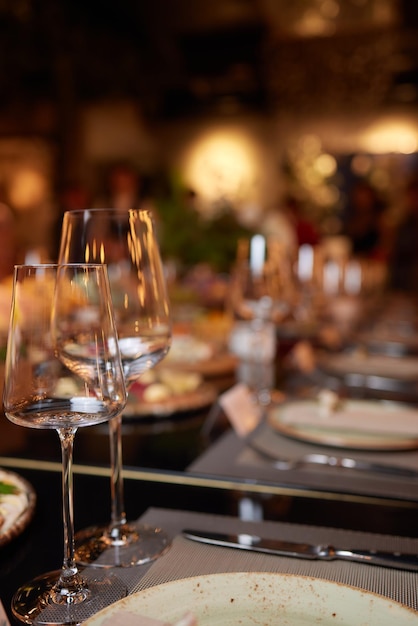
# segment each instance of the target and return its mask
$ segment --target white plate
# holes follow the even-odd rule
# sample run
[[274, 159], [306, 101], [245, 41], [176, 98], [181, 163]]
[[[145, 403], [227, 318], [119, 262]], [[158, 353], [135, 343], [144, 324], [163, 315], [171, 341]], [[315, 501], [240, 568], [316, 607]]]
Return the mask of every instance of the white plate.
[[216, 388], [209, 384], [203, 383], [196, 390], [176, 395], [174, 394], [163, 400], [153, 402], [137, 401], [134, 394], [130, 394], [128, 403], [123, 414], [124, 418], [139, 418], [144, 417], [167, 418], [175, 415], [179, 413], [196, 411], [208, 407], [216, 400], [217, 394]]
[[313, 400], [301, 400], [281, 404], [269, 410], [267, 420], [270, 427], [280, 433], [302, 441], [338, 447], [362, 450], [405, 450], [418, 448], [418, 411], [401, 403], [366, 400], [346, 400], [341, 402], [341, 406], [324, 418], [319, 401]]
[[0, 546], [7, 544], [24, 530], [31, 520], [34, 512], [36, 501], [36, 495], [31, 485], [19, 475], [8, 470], [0, 469], [0, 481], [11, 485], [17, 489], [16, 493], [6, 495], [0, 494], [0, 513], [2, 522], [0, 526]]
[[415, 383], [418, 379], [418, 357], [396, 356], [390, 356], [382, 354], [364, 354], [355, 351], [351, 353], [343, 353], [332, 355], [321, 355], [318, 359], [318, 366], [328, 373], [338, 375], [343, 375], [355, 374], [365, 376], [375, 376]]
[[197, 372], [206, 378], [212, 378], [231, 374], [235, 371], [237, 364], [237, 358], [231, 353], [224, 350], [220, 350], [209, 342], [190, 335], [174, 335], [170, 350], [164, 360], [164, 366], [173, 367], [180, 370]]
[[[309, 577], [269, 573], [226, 573], [184, 579], [149, 588], [113, 604], [86, 621], [84, 626], [140, 626], [152, 623], [156, 626], [165, 622], [173, 623], [190, 611], [196, 616], [198, 626], [248, 626], [252, 625], [275, 626], [305, 626], [313, 624], [324, 626], [406, 626], [418, 624], [418, 613], [396, 602], [375, 594], [340, 584]], [[150, 623], [149, 618], [159, 621]]]

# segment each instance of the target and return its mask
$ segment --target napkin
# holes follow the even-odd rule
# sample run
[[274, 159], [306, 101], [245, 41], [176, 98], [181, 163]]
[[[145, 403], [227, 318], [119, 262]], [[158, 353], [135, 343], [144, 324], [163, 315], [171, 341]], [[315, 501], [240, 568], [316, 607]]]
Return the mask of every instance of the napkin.
[[284, 424], [295, 426], [307, 426], [324, 429], [357, 431], [362, 432], [385, 434], [390, 434], [394, 436], [418, 436], [418, 410], [395, 403], [387, 403], [376, 401], [349, 400], [339, 402], [333, 410], [325, 412], [319, 401], [297, 401], [286, 404], [272, 411], [272, 419]]

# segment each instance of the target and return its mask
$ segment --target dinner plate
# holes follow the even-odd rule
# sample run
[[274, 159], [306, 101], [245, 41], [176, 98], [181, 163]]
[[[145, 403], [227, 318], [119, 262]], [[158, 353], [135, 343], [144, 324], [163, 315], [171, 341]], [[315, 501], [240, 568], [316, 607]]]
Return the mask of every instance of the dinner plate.
[[284, 435], [306, 442], [351, 449], [380, 451], [418, 449], [418, 411], [401, 403], [366, 400], [342, 400], [338, 407], [326, 414], [318, 400], [295, 400], [274, 407], [268, 411], [267, 421], [271, 428]]
[[417, 383], [418, 377], [418, 357], [409, 356], [390, 356], [383, 354], [365, 354], [360, 351], [354, 351], [352, 352], [342, 353], [331, 355], [321, 355], [318, 359], [318, 366], [328, 373], [342, 376], [352, 374], [367, 376], [376, 376]]
[[403, 335], [400, 333], [395, 333], [388, 331], [375, 331], [370, 333], [360, 333], [355, 336], [357, 344], [367, 347], [368, 351], [378, 354], [384, 354], [396, 356], [407, 355], [418, 355], [418, 339], [415, 332]]
[[188, 361], [187, 359], [181, 360], [171, 359], [167, 359], [166, 363], [185, 371], [192, 371], [201, 374], [204, 378], [209, 378], [228, 375], [234, 372], [237, 365], [237, 359], [233, 354], [226, 352], [218, 352], [207, 358], [199, 360], [192, 360]]
[[191, 335], [174, 335], [171, 347], [164, 361], [165, 365], [185, 371], [190, 371], [198, 373], [204, 377], [209, 378], [229, 375], [234, 372], [237, 365], [237, 360], [236, 356], [226, 350], [214, 346], [211, 342], [200, 339]]
[[17, 536], [23, 532], [31, 520], [34, 512], [36, 501], [36, 495], [32, 486], [24, 479], [17, 474], [0, 468], [0, 483], [4, 483], [10, 485], [16, 489], [16, 493], [0, 493], [0, 547], [8, 543]]
[[243, 573], [239, 572], [209, 575], [183, 579], [149, 588], [113, 604], [86, 621], [84, 626], [136, 626], [173, 624], [189, 612], [195, 615], [197, 626], [248, 626], [252, 625], [275, 626], [305, 626], [309, 624], [357, 626], [406, 626], [418, 624], [418, 614], [413, 610], [385, 597], [341, 584], [304, 576], [270, 573]]
[[143, 418], [147, 417], [164, 418], [170, 417], [176, 414], [196, 411], [210, 406], [215, 400], [217, 396], [217, 390], [210, 384], [203, 383], [194, 391], [170, 395], [168, 398], [153, 402], [147, 402], [138, 400], [131, 394], [123, 414], [123, 418]]

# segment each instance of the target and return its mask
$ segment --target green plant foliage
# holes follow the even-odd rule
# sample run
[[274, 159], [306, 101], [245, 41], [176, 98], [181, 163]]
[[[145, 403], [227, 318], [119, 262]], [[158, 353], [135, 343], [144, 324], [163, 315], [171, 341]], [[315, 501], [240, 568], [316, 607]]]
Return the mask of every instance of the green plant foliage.
[[226, 203], [218, 207], [215, 216], [209, 219], [204, 219], [194, 206], [195, 197], [192, 191], [184, 187], [179, 177], [172, 175], [164, 194], [160, 194], [157, 200], [157, 209], [159, 220], [159, 238], [162, 255], [164, 259], [175, 259], [183, 269], [187, 269], [199, 263], [208, 263], [216, 272], [228, 272], [236, 256], [237, 245], [239, 238], [250, 236], [252, 233], [238, 222], [231, 207]]

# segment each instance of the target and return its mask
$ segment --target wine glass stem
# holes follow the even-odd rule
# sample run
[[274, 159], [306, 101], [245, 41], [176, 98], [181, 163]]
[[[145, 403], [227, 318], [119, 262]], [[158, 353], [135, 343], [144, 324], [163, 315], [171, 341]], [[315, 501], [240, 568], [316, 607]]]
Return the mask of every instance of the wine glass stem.
[[[83, 579], [80, 574], [75, 561], [74, 534], [73, 499], [73, 474], [72, 470], [73, 456], [73, 445], [76, 428], [63, 428], [58, 430], [61, 445], [62, 463], [62, 482], [63, 504], [64, 549], [64, 556], [61, 574], [58, 581], [54, 587], [55, 596], [65, 597], [67, 602], [72, 602], [80, 594], [86, 591]], [[55, 601], [60, 601], [56, 597]]]
[[109, 421], [110, 449], [111, 483], [111, 528], [110, 533], [113, 539], [118, 539], [121, 527], [125, 524], [127, 520], [124, 508], [124, 490], [122, 470], [123, 470], [122, 451], [122, 414], [120, 414]]

